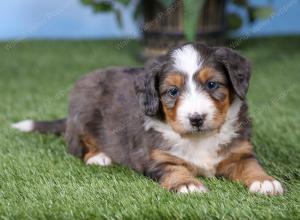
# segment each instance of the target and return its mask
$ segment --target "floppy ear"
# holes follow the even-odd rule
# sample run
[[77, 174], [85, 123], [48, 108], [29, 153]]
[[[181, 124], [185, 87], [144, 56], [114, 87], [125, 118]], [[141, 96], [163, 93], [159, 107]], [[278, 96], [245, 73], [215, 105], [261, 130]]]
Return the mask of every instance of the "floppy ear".
[[158, 89], [159, 76], [162, 70], [163, 62], [164, 58], [160, 56], [160, 58], [147, 62], [145, 66], [146, 75], [143, 77], [142, 82], [139, 83], [135, 85], [136, 90], [138, 97], [140, 105], [145, 114], [149, 116], [153, 116], [157, 114], [159, 110], [160, 104]]
[[246, 97], [246, 95], [248, 90], [251, 73], [251, 69], [249, 61], [247, 59], [240, 55], [236, 52], [228, 48], [227, 48], [219, 47], [221, 48], [217, 48], [215, 52], [216, 58], [219, 62], [223, 64], [228, 73], [231, 82], [235, 92], [243, 101]]

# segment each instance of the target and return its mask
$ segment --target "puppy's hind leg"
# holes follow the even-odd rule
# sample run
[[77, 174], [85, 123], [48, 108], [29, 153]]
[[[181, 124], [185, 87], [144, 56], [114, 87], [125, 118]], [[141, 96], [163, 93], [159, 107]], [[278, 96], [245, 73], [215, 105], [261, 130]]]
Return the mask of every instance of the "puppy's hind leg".
[[83, 136], [81, 139], [83, 144], [87, 150], [83, 158], [84, 161], [86, 165], [92, 165], [107, 166], [112, 164], [112, 161], [110, 157], [103, 152], [101, 152], [101, 151], [97, 145], [95, 140], [89, 136]]
[[86, 165], [92, 165], [107, 166], [112, 164], [111, 158], [104, 153], [102, 152], [95, 152], [93, 153], [89, 153], [85, 156], [84, 160]]

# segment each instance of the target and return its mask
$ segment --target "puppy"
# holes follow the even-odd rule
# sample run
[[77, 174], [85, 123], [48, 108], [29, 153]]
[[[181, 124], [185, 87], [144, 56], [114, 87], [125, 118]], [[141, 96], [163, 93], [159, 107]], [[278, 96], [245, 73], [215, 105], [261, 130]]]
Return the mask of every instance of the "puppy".
[[239, 181], [246, 185], [251, 192], [272, 195], [282, 194], [284, 190], [280, 182], [269, 176], [259, 164], [254, 155], [250, 138], [251, 123], [248, 114], [246, 99], [250, 76], [250, 66], [248, 61], [233, 50], [221, 47], [209, 47], [205, 45], [195, 43], [185, 45], [172, 49], [165, 55], [149, 63], [143, 68], [118, 68], [103, 70], [99, 70], [84, 76], [76, 83], [70, 98], [69, 113], [67, 119], [48, 122], [36, 122], [29, 120], [13, 124], [14, 128], [24, 131], [36, 131], [44, 133], [64, 134], [67, 145], [70, 153], [80, 158], [87, 164], [106, 166], [113, 164], [120, 164], [133, 169], [147, 176], [156, 181], [164, 188], [168, 190], [182, 193], [199, 192], [207, 192], [207, 188], [195, 177], [199, 175], [207, 177], [222, 176], [232, 180]]

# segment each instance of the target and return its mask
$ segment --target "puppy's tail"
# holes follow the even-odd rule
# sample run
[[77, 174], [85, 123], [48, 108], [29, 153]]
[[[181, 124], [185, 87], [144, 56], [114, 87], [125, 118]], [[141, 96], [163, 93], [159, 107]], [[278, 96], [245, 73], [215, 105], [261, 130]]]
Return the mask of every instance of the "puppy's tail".
[[65, 132], [66, 128], [66, 119], [58, 119], [60, 120], [48, 121], [40, 121], [26, 120], [15, 123], [10, 126], [13, 128], [19, 130], [23, 132], [37, 132], [45, 134], [50, 134], [61, 135]]

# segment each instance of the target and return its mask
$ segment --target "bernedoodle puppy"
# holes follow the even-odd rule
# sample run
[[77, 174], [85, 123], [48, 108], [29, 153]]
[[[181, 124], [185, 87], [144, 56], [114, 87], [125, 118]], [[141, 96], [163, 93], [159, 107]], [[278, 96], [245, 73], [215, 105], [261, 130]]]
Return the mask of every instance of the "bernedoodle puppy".
[[197, 192], [207, 192], [207, 189], [196, 176], [200, 175], [205, 177], [220, 176], [243, 183], [253, 192], [269, 195], [283, 194], [284, 190], [280, 182], [269, 176], [259, 164], [254, 155], [250, 138], [251, 128], [246, 99], [250, 76], [250, 66], [248, 61], [233, 50], [222, 47], [209, 47], [203, 44], [191, 43], [170, 50], [167, 54], [147, 64], [142, 68], [115, 68], [103, 70], [99, 70], [84, 76], [77, 82], [70, 96], [69, 113], [66, 119], [51, 121], [37, 121], [27, 120], [11, 125], [15, 128], [24, 131], [36, 131], [44, 133], [55, 133], [64, 135], [70, 153], [80, 158], [87, 164], [106, 166], [113, 164], [120, 164], [135, 170], [157, 181], [162, 187], [171, 191], [184, 193]]

